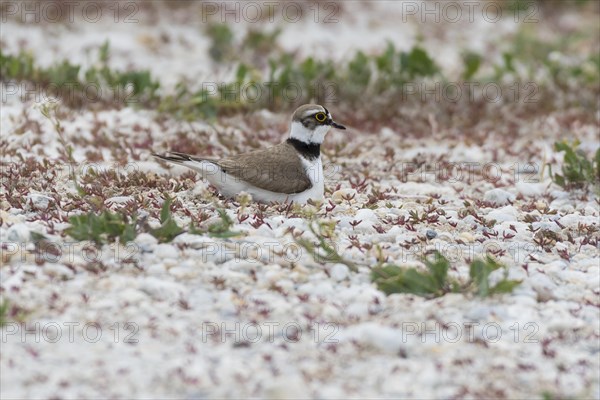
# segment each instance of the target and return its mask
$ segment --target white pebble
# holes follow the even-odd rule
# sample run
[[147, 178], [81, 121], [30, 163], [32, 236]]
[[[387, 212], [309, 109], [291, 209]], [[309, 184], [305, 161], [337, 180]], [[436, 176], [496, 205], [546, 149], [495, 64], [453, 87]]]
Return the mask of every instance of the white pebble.
[[51, 202], [55, 201], [53, 198], [48, 196], [37, 193], [30, 193], [27, 197], [27, 205], [32, 207], [32, 209], [39, 210], [46, 210]]
[[509, 205], [502, 208], [493, 210], [489, 212], [486, 219], [492, 219], [498, 222], [508, 222], [517, 221], [519, 214], [518, 210], [514, 206]]
[[108, 205], [111, 204], [124, 204], [134, 200], [132, 196], [114, 196], [116, 197], [112, 197], [105, 200], [104, 204]]
[[526, 197], [534, 197], [543, 195], [545, 191], [547, 185], [543, 183], [518, 182], [515, 186], [516, 190], [521, 194]]
[[159, 244], [155, 246], [155, 248], [154, 253], [155, 257], [163, 259], [175, 259], [179, 256], [179, 251], [173, 245], [164, 243], [163, 244]]
[[345, 264], [337, 263], [332, 266], [329, 272], [332, 278], [337, 281], [341, 281], [347, 278], [349, 273], [349, 269]]
[[18, 223], [11, 226], [8, 230], [7, 234], [7, 238], [9, 242], [16, 242], [20, 243], [30, 241], [30, 231], [26, 224], [22, 223]]
[[515, 201], [516, 196], [515, 195], [506, 191], [502, 189], [496, 188], [485, 192], [483, 197], [484, 201], [497, 205], [505, 205]]

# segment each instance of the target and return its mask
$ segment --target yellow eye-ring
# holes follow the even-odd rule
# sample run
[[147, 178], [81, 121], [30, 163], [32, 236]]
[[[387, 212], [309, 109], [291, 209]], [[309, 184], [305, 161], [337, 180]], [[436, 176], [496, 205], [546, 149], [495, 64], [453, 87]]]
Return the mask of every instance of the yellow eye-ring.
[[327, 115], [324, 113], [320, 112], [316, 114], [315, 113], [315, 117], [318, 122], [323, 122], [327, 119]]

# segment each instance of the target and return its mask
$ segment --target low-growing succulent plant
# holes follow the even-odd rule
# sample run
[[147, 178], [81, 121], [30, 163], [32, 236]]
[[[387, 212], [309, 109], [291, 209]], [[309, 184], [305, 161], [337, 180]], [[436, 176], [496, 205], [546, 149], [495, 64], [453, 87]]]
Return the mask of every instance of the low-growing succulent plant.
[[[477, 259], [471, 262], [469, 272], [470, 280], [463, 284], [456, 279], [447, 276], [450, 268], [450, 261], [437, 251], [432, 256], [423, 260], [426, 270], [421, 270], [414, 268], [405, 268], [395, 265], [386, 265], [373, 268], [371, 277], [379, 289], [387, 294], [402, 293], [410, 293], [429, 298], [438, 297], [451, 292], [458, 293], [473, 294], [484, 297], [496, 294], [509, 293], [521, 282], [507, 279], [508, 270], [489, 255], [484, 259]], [[503, 278], [493, 285], [490, 284], [490, 273], [503, 268], [505, 272]]]

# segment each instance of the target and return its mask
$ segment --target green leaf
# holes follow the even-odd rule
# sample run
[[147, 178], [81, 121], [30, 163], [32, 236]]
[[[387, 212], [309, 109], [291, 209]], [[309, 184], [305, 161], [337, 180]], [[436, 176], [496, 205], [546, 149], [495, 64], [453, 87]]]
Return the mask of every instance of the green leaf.
[[429, 274], [423, 273], [411, 267], [410, 269], [406, 270], [403, 276], [403, 284], [405, 287], [406, 292], [424, 296], [431, 295], [442, 295], [442, 288], [433, 276]]
[[596, 173], [596, 178], [597, 182], [596, 183], [600, 182], [600, 147], [599, 147], [596, 152], [595, 155]]
[[423, 260], [428, 271], [420, 271], [414, 268], [403, 269], [397, 266], [391, 265], [374, 268], [371, 274], [372, 281], [376, 283], [379, 289], [383, 291], [387, 294], [396, 293], [410, 293], [425, 297], [435, 297], [440, 296], [447, 292], [449, 287], [458, 285], [454, 282], [448, 282], [447, 272], [449, 268], [449, 261], [439, 253], [436, 252], [432, 258]]
[[208, 228], [209, 236], [217, 238], [226, 238], [240, 235], [239, 233], [230, 231], [230, 229], [234, 224], [232, 219], [228, 215], [226, 211], [222, 209], [218, 209], [217, 211], [220, 217], [220, 221], [213, 224]]
[[559, 186], [564, 187], [566, 186], [565, 178], [557, 173], [553, 175], [553, 178], [554, 182], [558, 184]]
[[508, 280], [504, 279], [489, 289], [489, 295], [498, 294], [510, 293], [522, 282], [518, 280]]
[[221, 61], [230, 56], [234, 50], [232, 45], [234, 37], [233, 31], [225, 24], [217, 24], [215, 25], [210, 25], [207, 30], [207, 33], [210, 37], [212, 41], [212, 45], [209, 49], [209, 55], [216, 61]]
[[174, 220], [170, 219], [164, 223], [158, 228], [151, 230], [150, 233], [155, 237], [162, 243], [169, 242], [173, 240], [177, 236], [185, 231], [180, 227], [177, 224]]
[[99, 49], [99, 60], [102, 64], [106, 64], [108, 61], [110, 53], [110, 43], [108, 39], [107, 39]]
[[3, 326], [8, 322], [9, 304], [8, 300], [3, 300], [0, 304], [0, 328]]
[[389, 265], [381, 267], [373, 268], [371, 274], [371, 280], [376, 283], [378, 289], [389, 295], [395, 293], [403, 293], [404, 289], [402, 282], [403, 271], [400, 267], [393, 265]]
[[407, 73], [409, 78], [433, 76], [434, 74], [438, 72], [438, 68], [425, 50], [419, 47], [415, 47], [408, 53], [404, 52], [400, 54], [400, 58], [402, 69]]
[[69, 217], [70, 226], [65, 231], [68, 235], [75, 239], [80, 241], [89, 240], [99, 244], [109, 243], [118, 238], [120, 242], [125, 243], [133, 240], [136, 236], [135, 223], [135, 218], [130, 224], [125, 215], [117, 214], [106, 211], [98, 216], [92, 213]]
[[164, 201], [160, 214], [160, 222], [163, 223], [167, 222], [171, 217], [171, 213], [170, 208], [172, 202], [171, 198], [167, 196]]
[[42, 241], [47, 240], [47, 237], [44, 235], [37, 232], [30, 232], [30, 240], [35, 243]]
[[504, 53], [503, 54], [504, 68], [506, 71], [515, 72], [515, 69], [513, 64], [514, 56], [512, 53], [506, 52]]
[[362, 87], [366, 86], [369, 82], [371, 76], [371, 72], [369, 66], [369, 60], [367, 56], [359, 50], [353, 60], [349, 63], [348, 67], [349, 77], [348, 82], [358, 86]]
[[409, 293], [429, 298], [441, 296], [448, 292], [459, 293], [469, 293], [474, 289], [477, 295], [483, 297], [491, 295], [511, 292], [521, 281], [506, 280], [507, 271], [505, 269], [505, 277], [490, 289], [489, 282], [489, 277], [492, 272], [504, 267], [493, 258], [488, 256], [485, 260], [478, 259], [473, 261], [470, 266], [470, 282], [462, 286], [458, 281], [449, 279], [447, 273], [450, 267], [450, 262], [437, 251], [434, 256], [423, 260], [428, 271], [420, 271], [414, 268], [404, 269], [394, 265], [372, 268], [371, 279], [377, 286], [381, 290], [387, 294], [398, 293]]
[[129, 224], [126, 224], [120, 236], [120, 239], [122, 243], [127, 243], [133, 241], [137, 235], [136, 229], [135, 222], [133, 222]]
[[437, 287], [441, 289], [446, 284], [447, 273], [450, 266], [449, 261], [438, 252], [436, 251], [433, 257], [433, 261], [430, 259], [425, 260], [425, 264], [432, 276]]
[[389, 41], [385, 52], [379, 56], [375, 58], [376, 65], [378, 70], [385, 73], [391, 74], [395, 69], [394, 61], [396, 52], [394, 45]]
[[404, 269], [391, 265], [382, 267], [374, 268], [371, 275], [373, 281], [377, 284], [378, 288], [387, 294], [398, 293], [408, 293], [426, 297], [438, 296], [443, 294], [443, 289], [432, 275], [424, 272], [421, 272], [413, 268]]
[[236, 82], [239, 83], [243, 83], [247, 74], [248, 74], [249, 70], [249, 68], [243, 63], [241, 63], [238, 67], [236, 74]]
[[161, 225], [159, 228], [153, 229], [149, 232], [154, 236], [162, 243], [169, 242], [185, 231], [173, 220], [170, 208], [172, 201], [170, 197], [167, 197], [165, 200], [161, 209], [160, 218]]
[[478, 259], [472, 262], [470, 266], [470, 276], [475, 285], [477, 289], [477, 294], [482, 297], [486, 297], [489, 293], [489, 284], [488, 279], [491, 272], [484, 261]]
[[189, 234], [203, 235], [207, 234], [211, 237], [224, 239], [239, 236], [241, 235], [241, 232], [233, 231], [230, 229], [234, 226], [234, 221], [230, 218], [225, 210], [221, 209], [217, 209], [217, 213], [219, 214], [220, 220], [210, 225], [206, 230], [197, 228], [192, 224], [188, 230]]
[[463, 60], [465, 67], [463, 74], [463, 78], [466, 82], [473, 77], [478, 70], [481, 64], [482, 58], [479, 54], [472, 52], [468, 52], [463, 55]]
[[563, 164], [561, 168], [562, 175], [556, 174], [550, 176], [554, 182], [562, 187], [569, 188], [569, 187], [578, 188], [587, 186], [589, 184], [596, 184], [600, 178], [600, 147], [596, 152], [592, 159], [588, 159], [582, 151], [576, 149], [580, 142], [574, 141], [571, 145], [565, 141], [554, 143], [555, 150], [559, 152], [564, 152], [564, 157]]
[[403, 270], [399, 267], [394, 265], [387, 265], [382, 267], [374, 268], [371, 273], [372, 280], [383, 280], [397, 276], [402, 274]]
[[496, 261], [493, 257], [487, 256], [485, 260], [477, 259], [472, 262], [470, 268], [470, 275], [472, 282], [475, 286], [477, 295], [481, 297], [486, 297], [498, 293], [509, 293], [521, 282], [515, 281], [506, 280], [507, 271], [505, 268], [505, 278], [496, 284], [494, 287], [490, 288], [489, 279], [492, 272], [505, 267]]
[[[341, 263], [346, 265], [351, 270], [355, 272], [359, 270], [356, 264], [340, 255], [332, 244], [329, 243], [323, 232], [327, 227], [327, 223], [317, 221], [315, 225], [311, 220], [308, 225], [310, 230], [317, 239], [317, 244], [315, 244], [311, 241], [302, 238], [296, 239], [296, 243], [305, 249], [317, 263]], [[317, 229], [313, 226], [316, 225]]]

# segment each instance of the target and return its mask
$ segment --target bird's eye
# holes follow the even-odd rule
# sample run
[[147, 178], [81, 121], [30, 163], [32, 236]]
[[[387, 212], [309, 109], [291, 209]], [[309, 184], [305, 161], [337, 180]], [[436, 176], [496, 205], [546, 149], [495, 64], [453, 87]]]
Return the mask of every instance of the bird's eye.
[[323, 122], [327, 119], [327, 115], [324, 113], [320, 112], [316, 114], [315, 113], [315, 117], [318, 122]]

